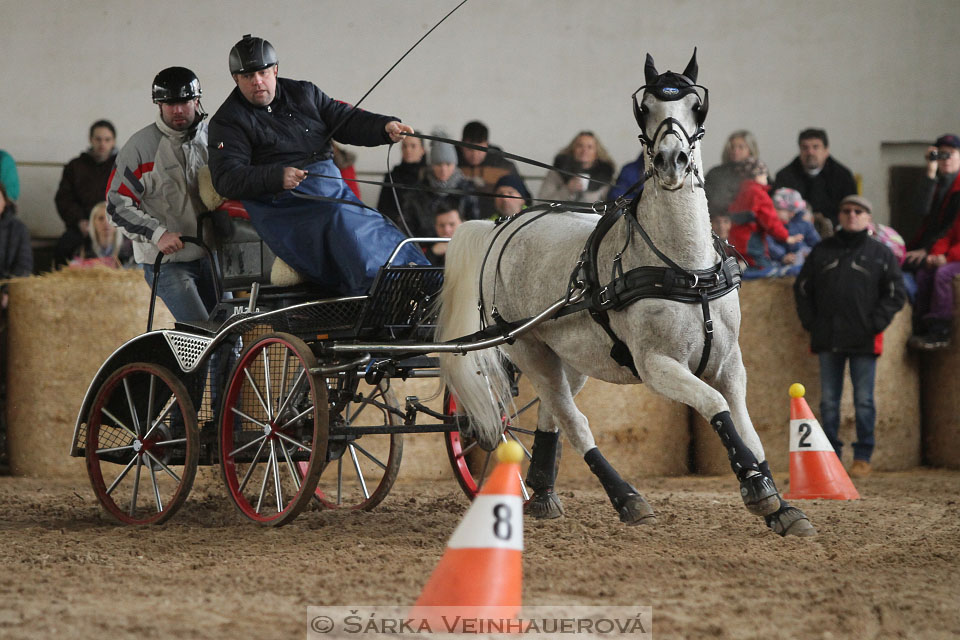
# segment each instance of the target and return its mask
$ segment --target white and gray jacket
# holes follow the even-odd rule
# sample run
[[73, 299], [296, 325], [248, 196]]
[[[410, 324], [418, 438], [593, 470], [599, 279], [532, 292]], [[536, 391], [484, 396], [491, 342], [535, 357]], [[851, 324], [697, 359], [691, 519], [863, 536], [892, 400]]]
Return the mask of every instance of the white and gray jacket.
[[[207, 133], [206, 121], [186, 131], [175, 131], [163, 122], [158, 113], [156, 122], [136, 132], [118, 153], [107, 191], [107, 209], [113, 221], [125, 235], [133, 240], [135, 262], [153, 264], [159, 252], [157, 243], [164, 232], [178, 232], [184, 235], [197, 236], [197, 215], [206, 210], [199, 197], [197, 179], [198, 169], [208, 164]], [[168, 261], [183, 262], [195, 260], [205, 255], [195, 244], [185, 244], [184, 248], [168, 257]]]

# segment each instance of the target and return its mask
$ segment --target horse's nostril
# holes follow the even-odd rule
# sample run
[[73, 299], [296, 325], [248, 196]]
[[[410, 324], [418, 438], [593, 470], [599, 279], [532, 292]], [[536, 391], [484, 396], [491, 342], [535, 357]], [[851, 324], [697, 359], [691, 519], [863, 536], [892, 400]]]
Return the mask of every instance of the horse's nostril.
[[665, 166], [665, 162], [663, 153], [657, 153], [654, 159], [654, 164], [655, 168], [662, 170]]
[[688, 163], [688, 157], [686, 153], [681, 152], [677, 155], [676, 162], [677, 167], [681, 168], [685, 168]]

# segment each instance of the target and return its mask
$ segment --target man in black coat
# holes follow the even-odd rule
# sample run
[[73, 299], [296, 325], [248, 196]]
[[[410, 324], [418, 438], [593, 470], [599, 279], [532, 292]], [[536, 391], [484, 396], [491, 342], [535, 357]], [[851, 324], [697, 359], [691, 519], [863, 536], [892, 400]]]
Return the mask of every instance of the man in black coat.
[[106, 120], [98, 120], [91, 125], [89, 132], [90, 148], [66, 164], [54, 201], [58, 212], [67, 229], [59, 240], [55, 252], [56, 264], [66, 264], [80, 249], [89, 244], [89, 216], [94, 205], [105, 200], [108, 182], [113, 169], [116, 152], [116, 138], [114, 125]]
[[857, 186], [853, 175], [849, 169], [834, 159], [830, 154], [826, 130], [810, 128], [800, 132], [798, 139], [799, 155], [789, 164], [778, 171], [771, 191], [784, 187], [799, 191], [815, 214], [819, 214], [828, 220], [831, 227], [835, 227], [838, 222], [838, 204], [845, 196], [857, 193]]
[[[279, 78], [277, 53], [268, 41], [247, 34], [232, 48], [229, 58], [230, 71], [237, 85], [210, 121], [208, 139], [212, 182], [217, 192], [224, 197], [242, 200], [258, 233], [278, 257], [311, 280], [338, 292], [351, 295], [365, 292], [378, 269], [403, 237], [402, 232], [377, 213], [366, 209], [343, 182], [332, 160], [331, 137], [343, 144], [373, 146], [395, 142], [414, 130], [394, 117], [367, 112], [331, 98], [310, 82]], [[420, 252], [410, 245], [400, 253], [401, 262], [427, 263]], [[338, 200], [312, 201], [309, 196]]]
[[857, 442], [853, 443], [854, 459], [851, 476], [869, 475], [874, 442], [873, 434], [875, 421], [874, 387], [877, 358], [882, 351], [882, 333], [904, 303], [906, 296], [898, 263], [891, 250], [867, 234], [872, 207], [865, 198], [853, 195], [842, 199], [838, 214], [841, 227], [836, 234], [815, 246], [807, 258], [794, 286], [797, 311], [803, 326], [811, 335], [811, 350], [819, 355], [821, 384], [821, 419], [824, 432], [840, 457], [843, 445], [838, 436], [840, 417], [839, 411], [845, 364], [849, 361], [854, 397]]

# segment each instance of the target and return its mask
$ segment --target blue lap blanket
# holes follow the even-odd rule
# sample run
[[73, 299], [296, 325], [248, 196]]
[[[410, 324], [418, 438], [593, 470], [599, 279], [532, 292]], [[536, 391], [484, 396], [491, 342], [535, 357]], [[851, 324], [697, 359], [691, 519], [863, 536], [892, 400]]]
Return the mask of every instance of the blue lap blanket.
[[[307, 166], [308, 176], [297, 188], [299, 193], [343, 199], [358, 205], [301, 199], [286, 191], [276, 195], [242, 201], [258, 234], [276, 255], [298, 272], [327, 289], [343, 295], [366, 295], [378, 271], [406, 235], [378, 212], [364, 208], [340, 176], [339, 170], [330, 159]], [[429, 265], [427, 259], [415, 245], [407, 244], [392, 264]], [[337, 179], [318, 177], [334, 175]]]

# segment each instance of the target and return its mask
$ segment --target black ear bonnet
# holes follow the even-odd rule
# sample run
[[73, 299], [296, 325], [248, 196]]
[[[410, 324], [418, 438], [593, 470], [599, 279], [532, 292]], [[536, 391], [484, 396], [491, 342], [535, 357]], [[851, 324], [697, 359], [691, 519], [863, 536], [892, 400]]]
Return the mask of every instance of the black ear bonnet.
[[[699, 139], [704, 133], [703, 127], [709, 107], [709, 94], [706, 88], [696, 83], [698, 72], [695, 49], [692, 58], [681, 75], [668, 70], [662, 74], [657, 72], [652, 56], [648, 53], [646, 57], [645, 68], [645, 84], [636, 90], [632, 96], [634, 116], [641, 130], [641, 139], [650, 142], [646, 139], [645, 124], [646, 108], [640, 104], [642, 100], [649, 92], [662, 101], [676, 101], [692, 93], [699, 95], [697, 88], [703, 92], [703, 96], [693, 108], [696, 115], [696, 120], [698, 131], [695, 137]], [[642, 93], [641, 98], [636, 97]]]

